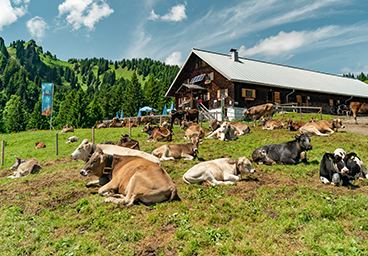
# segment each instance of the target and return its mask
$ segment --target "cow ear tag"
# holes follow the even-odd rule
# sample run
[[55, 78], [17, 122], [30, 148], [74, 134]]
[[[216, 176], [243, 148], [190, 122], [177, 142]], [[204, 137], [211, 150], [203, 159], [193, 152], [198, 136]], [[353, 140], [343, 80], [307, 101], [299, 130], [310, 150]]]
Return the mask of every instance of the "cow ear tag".
[[328, 156], [329, 160], [333, 160], [332, 159], [330, 155]]
[[351, 156], [351, 160], [353, 160], [355, 156]]

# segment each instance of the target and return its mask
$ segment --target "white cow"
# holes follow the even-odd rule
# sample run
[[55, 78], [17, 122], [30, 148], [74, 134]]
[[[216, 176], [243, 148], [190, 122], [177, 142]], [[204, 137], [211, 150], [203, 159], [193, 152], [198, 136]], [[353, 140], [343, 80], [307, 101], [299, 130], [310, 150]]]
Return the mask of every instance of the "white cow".
[[76, 136], [72, 136], [70, 137], [69, 137], [66, 143], [69, 144], [67, 143], [72, 143], [78, 141], [78, 138]]
[[209, 139], [214, 137], [219, 139], [220, 140], [224, 141], [228, 141], [237, 139], [237, 129], [232, 125], [226, 122], [223, 122], [220, 127], [213, 132], [208, 136], [207, 135], [206, 139]]
[[256, 171], [252, 166], [250, 161], [245, 157], [240, 157], [238, 160], [226, 158], [217, 159], [200, 163], [194, 166], [186, 172], [183, 176], [183, 180], [188, 184], [200, 184], [207, 181], [212, 185], [226, 184], [227, 185], [239, 181], [238, 174], [249, 173], [253, 173]]

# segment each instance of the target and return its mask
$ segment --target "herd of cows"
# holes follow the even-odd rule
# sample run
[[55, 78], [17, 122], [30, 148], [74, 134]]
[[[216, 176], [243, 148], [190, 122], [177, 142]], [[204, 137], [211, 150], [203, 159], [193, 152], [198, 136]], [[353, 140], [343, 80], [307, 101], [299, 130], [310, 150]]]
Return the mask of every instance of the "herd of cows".
[[[122, 135], [118, 144], [114, 145], [109, 141], [94, 145], [85, 138], [71, 155], [72, 159], [85, 161], [85, 165], [79, 173], [84, 176], [92, 175], [97, 176], [98, 180], [90, 182], [85, 186], [99, 186], [98, 194], [102, 196], [109, 196], [104, 202], [122, 203], [129, 206], [138, 201], [148, 205], [173, 200], [178, 197], [176, 187], [170, 176], [161, 166], [161, 161], [168, 161], [176, 159], [193, 160], [197, 157], [199, 143], [207, 139], [215, 138], [225, 141], [231, 141], [250, 132], [250, 126], [240, 122], [223, 122], [213, 119], [210, 124], [212, 132], [206, 135], [198, 122], [198, 110], [184, 113], [177, 112], [171, 113], [170, 123], [164, 123], [160, 126], [154, 126], [148, 121], [141, 132], [149, 134], [146, 142], [153, 141], [172, 141], [173, 134], [172, 129], [174, 121], [179, 120], [184, 131], [184, 138], [191, 141], [187, 143], [177, 144], [165, 144], [148, 153], [140, 150], [138, 141], [131, 138], [127, 135]], [[306, 161], [306, 151], [311, 150], [310, 135], [329, 136], [344, 126], [339, 118], [332, 120], [324, 120], [318, 121], [313, 119], [307, 122], [288, 120], [286, 127], [289, 130], [299, 130], [300, 134], [296, 135], [294, 140], [285, 143], [265, 145], [253, 151], [251, 160], [245, 157], [241, 157], [237, 159], [223, 158], [199, 163], [190, 168], [183, 176], [183, 181], [187, 184], [200, 184], [206, 181], [212, 185], [229, 184], [239, 181], [239, 175], [245, 173], [250, 174], [256, 172], [251, 163], [272, 165], [277, 164], [289, 164], [294, 165]], [[347, 154], [343, 149], [339, 148], [333, 153], [325, 153], [320, 164], [320, 179], [324, 184], [346, 185], [358, 178], [368, 178], [368, 171], [361, 159], [354, 153]], [[255, 127], [258, 119], [264, 130], [282, 129], [286, 126], [281, 122], [272, 118], [273, 114], [273, 104], [264, 104], [247, 109], [243, 112], [243, 116], [252, 118]], [[16, 156], [16, 162], [11, 168], [15, 173], [8, 178], [15, 178], [38, 172], [42, 168], [35, 158], [25, 160]], [[73, 136], [66, 142], [78, 141], [77, 137]], [[116, 119], [111, 123], [115, 125], [119, 123]], [[68, 126], [69, 132], [73, 128]]]

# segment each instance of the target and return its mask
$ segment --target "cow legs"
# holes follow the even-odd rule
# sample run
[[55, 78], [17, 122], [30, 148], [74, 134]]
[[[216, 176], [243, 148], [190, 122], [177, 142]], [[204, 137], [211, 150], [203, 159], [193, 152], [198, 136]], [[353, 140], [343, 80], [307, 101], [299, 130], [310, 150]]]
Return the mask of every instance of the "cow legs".
[[215, 179], [212, 173], [208, 173], [207, 181], [212, 185], [218, 185], [222, 184], [227, 185], [231, 185], [235, 183], [235, 182], [239, 180], [239, 177], [238, 177], [234, 175], [229, 174], [229, 175], [224, 176], [225, 181], [219, 181]]
[[195, 158], [196, 157], [188, 154], [184, 154], [181, 156], [183, 160], [194, 160]]
[[168, 156], [170, 152], [169, 153], [169, 148], [166, 146], [164, 151], [162, 155], [160, 160], [164, 161], [171, 160], [175, 160], [175, 158], [173, 157]]

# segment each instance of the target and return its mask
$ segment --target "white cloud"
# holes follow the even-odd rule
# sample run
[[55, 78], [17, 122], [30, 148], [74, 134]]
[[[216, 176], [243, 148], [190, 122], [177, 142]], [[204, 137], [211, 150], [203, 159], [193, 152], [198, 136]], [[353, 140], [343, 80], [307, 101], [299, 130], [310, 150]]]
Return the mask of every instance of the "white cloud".
[[157, 20], [161, 18], [161, 20], [168, 21], [177, 22], [187, 19], [187, 15], [185, 13], [185, 5], [181, 4], [179, 4], [179, 5], [172, 7], [169, 13], [168, 13], [163, 16], [161, 16], [155, 13], [154, 10], [152, 10], [148, 19], [153, 21]]
[[10, 1], [11, 0], [0, 0], [0, 31], [2, 30], [3, 26], [9, 25], [17, 21], [18, 18], [21, 17], [27, 12], [28, 6], [30, 0], [23, 0], [25, 1], [19, 0], [14, 0], [13, 3], [15, 5], [19, 5], [21, 6], [13, 7], [12, 5]]
[[151, 13], [150, 17], [147, 19], [155, 21], [156, 20], [160, 18], [160, 15], [156, 14], [155, 13], [153, 9], [151, 12]]
[[240, 56], [252, 56], [261, 53], [265, 55], [278, 55], [281, 53], [287, 52], [296, 49], [300, 47], [308, 41], [308, 39], [306, 36], [307, 33], [304, 31], [299, 32], [295, 31], [288, 33], [281, 31], [278, 35], [267, 38], [259, 41], [253, 48], [247, 49], [243, 46], [240, 48], [239, 53]]
[[80, 30], [81, 26], [85, 26], [92, 30], [95, 24], [101, 19], [108, 16], [115, 11], [103, 0], [67, 0], [58, 6], [59, 13], [59, 17], [65, 14], [69, 14], [66, 17], [67, 22], [72, 25], [74, 30]]
[[183, 64], [181, 60], [182, 56], [181, 57], [181, 52], [174, 52], [166, 58], [165, 63], [168, 65], [178, 65], [179, 67]]
[[28, 20], [26, 24], [29, 31], [32, 37], [36, 38], [38, 40], [42, 40], [42, 39], [44, 36], [45, 29], [47, 28], [47, 24], [41, 17], [37, 16], [29, 20]]

